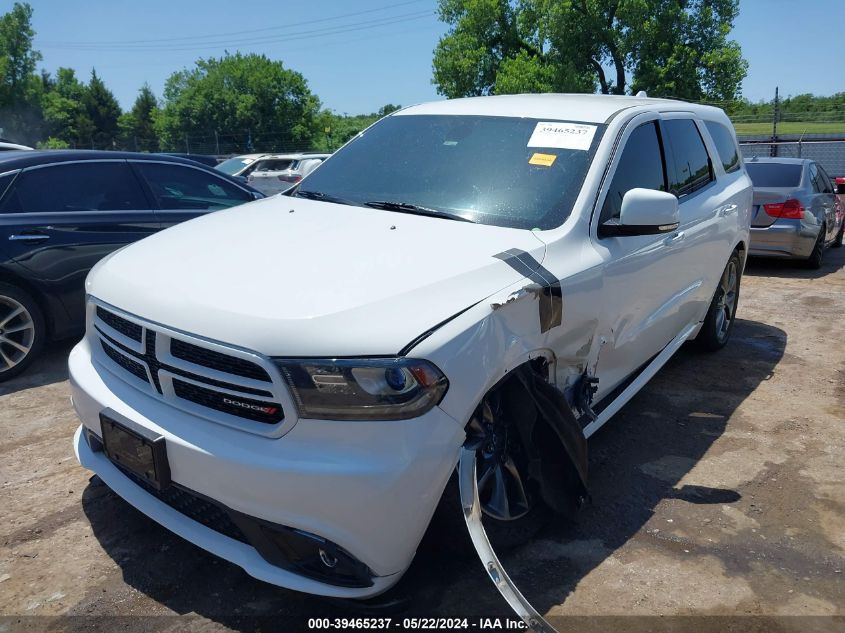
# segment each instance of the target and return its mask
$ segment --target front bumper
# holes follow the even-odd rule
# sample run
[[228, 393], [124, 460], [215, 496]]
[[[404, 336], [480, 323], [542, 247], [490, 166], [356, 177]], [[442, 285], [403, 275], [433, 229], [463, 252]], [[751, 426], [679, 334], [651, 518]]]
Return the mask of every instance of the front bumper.
[[[217, 424], [172, 407], [135, 389], [94, 362], [86, 339], [72, 350], [69, 363], [73, 403], [82, 423], [73, 440], [80, 464], [97, 473], [110, 488], [145, 514], [187, 540], [239, 566], [258, 579], [287, 588], [326, 596], [360, 598], [379, 594], [395, 584], [408, 567], [457, 460], [464, 435], [461, 425], [437, 407], [417, 419], [386, 422], [347, 422], [302, 419], [281, 439], [262, 437]], [[334, 542], [368, 567], [374, 574], [372, 586], [364, 588], [341, 587], [307, 578], [269, 563], [251, 546], [228, 537], [187, 517], [146, 491], [99, 452], [92, 451], [84, 437], [83, 426], [101, 437], [99, 415], [107, 408], [165, 437], [172, 480], [237, 512], [278, 525], [303, 530]]]
[[815, 225], [804, 225], [801, 220], [778, 219], [772, 225], [765, 227], [751, 227], [749, 256], [806, 258], [810, 256], [818, 236], [819, 227]]

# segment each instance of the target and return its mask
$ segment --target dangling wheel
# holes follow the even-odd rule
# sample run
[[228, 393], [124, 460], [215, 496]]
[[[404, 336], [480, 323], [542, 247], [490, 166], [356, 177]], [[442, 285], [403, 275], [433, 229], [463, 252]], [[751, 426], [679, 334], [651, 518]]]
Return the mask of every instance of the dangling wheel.
[[489, 539], [494, 546], [508, 548], [523, 544], [532, 538], [549, 520], [550, 512], [527, 473], [527, 458], [520, 436], [503, 403], [503, 391], [501, 387], [493, 390], [484, 398], [466, 428], [467, 436], [465, 446], [476, 451], [476, 469], [483, 524]]

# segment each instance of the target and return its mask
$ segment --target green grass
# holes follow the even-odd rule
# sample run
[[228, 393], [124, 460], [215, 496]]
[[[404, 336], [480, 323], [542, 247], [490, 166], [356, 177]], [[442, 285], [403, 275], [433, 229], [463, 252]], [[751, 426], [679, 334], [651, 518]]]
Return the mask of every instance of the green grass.
[[[845, 122], [780, 122], [778, 125], [778, 134], [787, 134], [840, 133], [845, 134]], [[772, 122], [764, 123], [734, 123], [737, 135], [770, 135], [772, 131]]]

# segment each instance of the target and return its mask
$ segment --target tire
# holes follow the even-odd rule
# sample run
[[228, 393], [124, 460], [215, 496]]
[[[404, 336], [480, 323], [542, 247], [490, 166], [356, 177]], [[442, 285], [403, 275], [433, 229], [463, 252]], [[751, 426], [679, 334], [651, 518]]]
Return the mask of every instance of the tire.
[[46, 337], [46, 330], [42, 313], [36, 301], [25, 291], [15, 286], [0, 282], [0, 382], [8, 380], [22, 373], [40, 353]]
[[[513, 418], [516, 410], [521, 415], [525, 407], [535, 405], [526, 402], [524, 389], [513, 379], [491, 390], [479, 406], [467, 426], [467, 443], [476, 446], [476, 466], [478, 470], [479, 492], [484, 529], [494, 549], [510, 549], [524, 544], [533, 538], [552, 518], [552, 511], [542, 498], [538, 483], [528, 475], [529, 456], [514, 425]], [[447, 538], [442, 542], [455, 544], [453, 551], [473, 551], [463, 516], [457, 473], [453, 473], [447, 484], [433, 521], [437, 531]], [[578, 506], [573, 499], [573, 507]]]
[[741, 260], [738, 252], [734, 251], [729, 259], [720, 279], [702, 326], [695, 340], [695, 345], [703, 351], [714, 352], [724, 347], [728, 341], [733, 328], [739, 298], [741, 277]]
[[841, 226], [839, 232], [838, 232], [834, 241], [830, 247], [836, 248], [840, 248], [843, 244], [843, 233], [845, 233], [845, 222], [843, 222], [843, 226]]
[[825, 244], [826, 226], [822, 225], [819, 232], [819, 235], [813, 248], [811, 255], [805, 260], [805, 264], [809, 269], [816, 270], [820, 269], [822, 265], [824, 256]]
[[[461, 555], [471, 554], [474, 550], [463, 515], [457, 472], [450, 477], [431, 523], [431, 528], [439, 545], [446, 548], [450, 553]], [[489, 540], [495, 551], [513, 549], [530, 541], [552, 518], [551, 510], [538, 498], [533, 506], [525, 516], [509, 521], [501, 521], [485, 514], [482, 515], [482, 522]]]

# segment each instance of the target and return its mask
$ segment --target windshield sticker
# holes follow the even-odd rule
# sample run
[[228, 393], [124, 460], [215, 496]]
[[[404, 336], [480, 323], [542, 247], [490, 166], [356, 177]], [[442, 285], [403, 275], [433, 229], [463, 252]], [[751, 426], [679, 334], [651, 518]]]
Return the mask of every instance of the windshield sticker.
[[560, 148], [586, 151], [590, 148], [597, 126], [572, 123], [548, 122], [538, 122], [528, 142], [527, 147]]
[[529, 164], [533, 165], [549, 167], [553, 164], [557, 157], [556, 155], [550, 154], [538, 153], [534, 153], [529, 160]]

